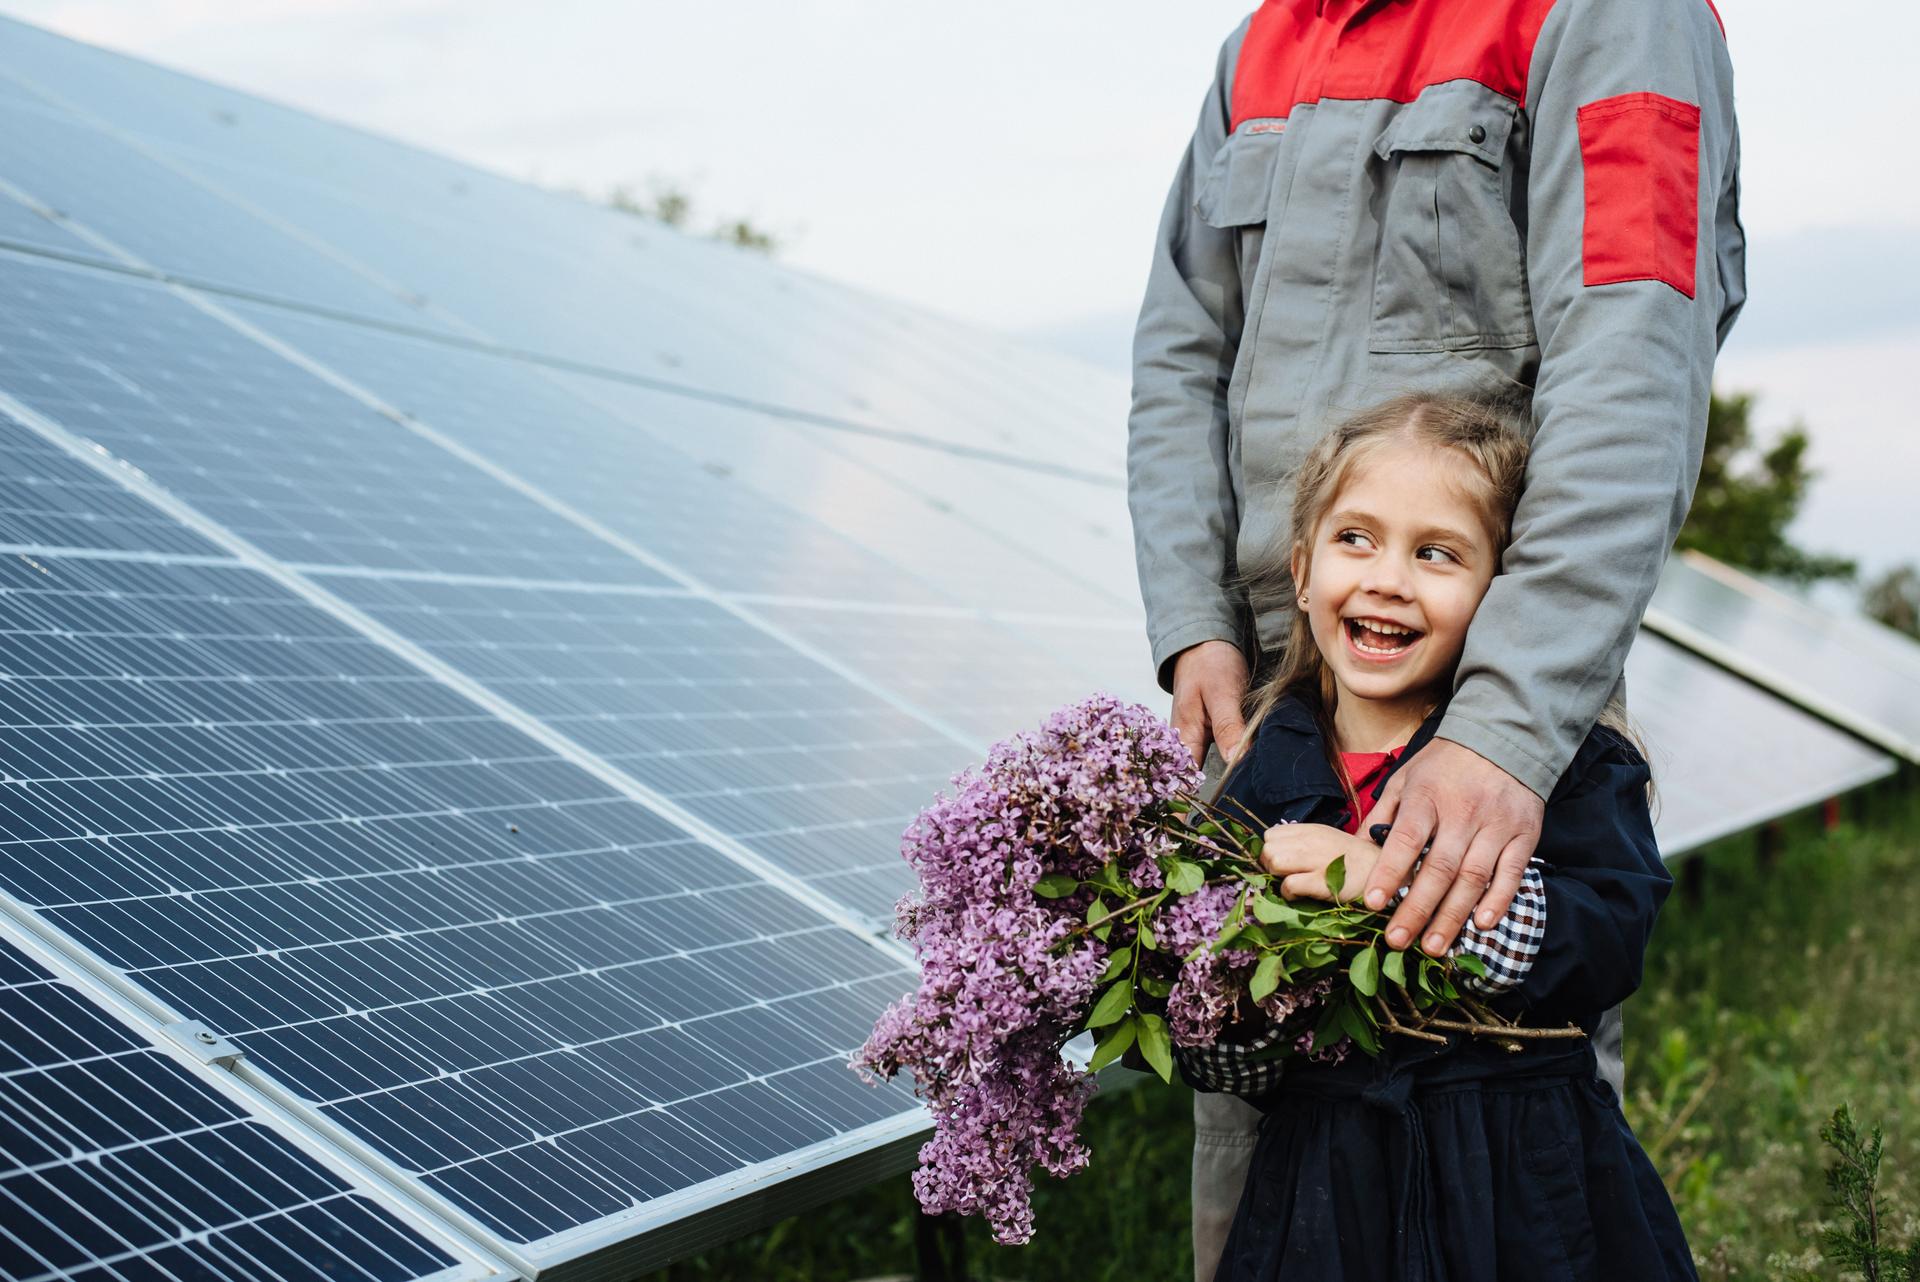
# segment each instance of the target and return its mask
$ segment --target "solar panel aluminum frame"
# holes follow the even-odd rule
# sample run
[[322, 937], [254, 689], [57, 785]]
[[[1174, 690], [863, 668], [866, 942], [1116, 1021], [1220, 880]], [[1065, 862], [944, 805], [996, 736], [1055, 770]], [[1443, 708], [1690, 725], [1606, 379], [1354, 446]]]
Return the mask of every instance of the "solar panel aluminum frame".
[[290, 1109], [251, 1074], [220, 1065], [189, 1048], [151, 1007], [150, 1001], [137, 1000], [126, 981], [13, 897], [0, 894], [0, 939], [85, 996], [126, 1030], [143, 1039], [249, 1115], [461, 1263], [422, 1278], [418, 1282], [504, 1282], [524, 1273], [501, 1255], [460, 1234], [421, 1205], [409, 1192], [384, 1177], [376, 1166], [362, 1163], [347, 1149], [310, 1127], [298, 1109]]

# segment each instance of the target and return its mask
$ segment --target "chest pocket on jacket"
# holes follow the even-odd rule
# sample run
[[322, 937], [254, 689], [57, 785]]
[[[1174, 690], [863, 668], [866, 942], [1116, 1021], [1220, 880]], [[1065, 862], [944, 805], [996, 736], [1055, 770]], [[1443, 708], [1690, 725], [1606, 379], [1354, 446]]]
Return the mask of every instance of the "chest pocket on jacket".
[[1202, 221], [1216, 229], [1236, 231], [1236, 252], [1243, 289], [1252, 279], [1259, 260], [1271, 203], [1276, 197], [1275, 186], [1284, 126], [1265, 121], [1250, 121], [1228, 137], [1213, 158], [1206, 178], [1195, 196], [1194, 209]]
[[1374, 145], [1375, 197], [1380, 239], [1375, 268], [1369, 350], [1380, 353], [1525, 347], [1535, 342], [1522, 241], [1503, 192], [1502, 167], [1518, 107], [1510, 100], [1474, 82], [1461, 80], [1432, 86], [1400, 111]]

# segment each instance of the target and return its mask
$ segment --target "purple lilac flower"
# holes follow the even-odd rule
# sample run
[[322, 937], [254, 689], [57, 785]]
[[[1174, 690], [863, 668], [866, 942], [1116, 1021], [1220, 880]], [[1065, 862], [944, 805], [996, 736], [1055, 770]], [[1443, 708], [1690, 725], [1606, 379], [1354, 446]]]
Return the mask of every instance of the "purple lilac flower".
[[1034, 894], [1037, 881], [1056, 871], [1086, 877], [1114, 861], [1137, 887], [1161, 886], [1157, 857], [1175, 849], [1176, 839], [1158, 826], [1166, 801], [1199, 788], [1202, 774], [1172, 729], [1146, 708], [1098, 695], [1053, 713], [1041, 728], [994, 744], [984, 765], [953, 776], [953, 795], [941, 795], [905, 830], [902, 852], [920, 878], [920, 895], [901, 901], [895, 933], [913, 943], [922, 970], [918, 991], [888, 1009], [854, 1059], [855, 1068], [884, 1077], [908, 1069], [935, 1119], [935, 1134], [922, 1151], [914, 1188], [925, 1210], [983, 1214], [1000, 1242], [1025, 1242], [1033, 1231], [1030, 1198], [1033, 1167], [1064, 1177], [1089, 1160], [1077, 1128], [1092, 1085], [1088, 1075], [1062, 1062], [1059, 1049], [1084, 1015], [1111, 948], [1131, 941], [1119, 930], [1104, 942], [1080, 931], [1090, 892], [1050, 900]]

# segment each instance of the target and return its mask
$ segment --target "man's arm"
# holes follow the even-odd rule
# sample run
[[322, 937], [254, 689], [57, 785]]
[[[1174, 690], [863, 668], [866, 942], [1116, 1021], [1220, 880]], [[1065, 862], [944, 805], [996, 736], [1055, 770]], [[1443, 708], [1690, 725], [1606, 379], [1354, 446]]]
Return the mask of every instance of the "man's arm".
[[1536, 435], [1509, 548], [1469, 631], [1454, 697], [1439, 733], [1493, 761], [1545, 799], [1591, 727], [1619, 674], [1663, 565], [1690, 507], [1703, 449], [1713, 358], [1744, 296], [1731, 70], [1723, 36], [1707, 0], [1560, 0], [1541, 29], [1529, 76], [1528, 275], [1541, 354], [1534, 399]]
[[[1389, 928], [1389, 940], [1427, 929], [1427, 943], [1451, 941], [1471, 909], [1483, 924], [1503, 913], [1537, 838], [1539, 808], [1597, 717], [1620, 672], [1664, 562], [1689, 508], [1702, 453], [1714, 355], [1744, 300], [1744, 239], [1738, 219], [1737, 146], [1730, 65], [1721, 29], [1706, 0], [1559, 0], [1540, 31], [1529, 74], [1528, 276], [1541, 355], [1534, 399], [1536, 435], [1511, 544], [1469, 631], [1452, 700], [1433, 747], [1459, 745], [1424, 762], [1419, 753], [1391, 784], [1395, 829], [1367, 891], [1384, 899], [1430, 837], [1433, 851]], [[1529, 800], [1486, 768], [1489, 763], [1537, 795]], [[1448, 773], [1475, 781], [1455, 788]]]
[[1172, 693], [1174, 659], [1183, 651], [1209, 639], [1242, 645], [1245, 609], [1226, 590], [1239, 523], [1228, 460], [1227, 390], [1244, 316], [1235, 231], [1210, 226], [1195, 214], [1194, 200], [1229, 132], [1231, 77], [1245, 24], [1224, 45], [1191, 142], [1178, 168], [1163, 212], [1134, 343], [1134, 379], [1128, 453], [1129, 493], [1138, 571], [1157, 680]]

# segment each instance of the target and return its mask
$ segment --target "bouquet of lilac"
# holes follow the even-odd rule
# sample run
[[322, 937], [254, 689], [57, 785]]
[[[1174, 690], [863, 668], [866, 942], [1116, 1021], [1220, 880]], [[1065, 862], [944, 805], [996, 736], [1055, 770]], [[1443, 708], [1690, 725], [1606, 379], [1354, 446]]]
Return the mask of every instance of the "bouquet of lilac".
[[[1262, 1024], [1282, 1031], [1262, 1055], [1337, 1058], [1354, 1046], [1378, 1054], [1381, 1031], [1444, 1041], [1437, 1029], [1500, 1034], [1515, 1027], [1459, 991], [1452, 975], [1481, 968], [1471, 956], [1445, 962], [1384, 947], [1384, 918], [1357, 905], [1282, 901], [1259, 862], [1261, 835], [1253, 815], [1227, 815], [1197, 798], [1202, 776], [1172, 728], [1143, 707], [1098, 694], [993, 747], [984, 766], [962, 771], [905, 832], [902, 851], [919, 876], [921, 892], [900, 902], [896, 934], [913, 944], [922, 970], [918, 989], [887, 1009], [852, 1063], [857, 1070], [886, 1077], [907, 1069], [935, 1119], [935, 1135], [922, 1149], [913, 1187], [925, 1211], [984, 1215], [1003, 1244], [1030, 1240], [1033, 1168], [1064, 1178], [1091, 1157], [1077, 1132], [1095, 1072], [1133, 1048], [1164, 1081], [1173, 1075], [1173, 1047], [1212, 1046], [1227, 1029]], [[1064, 1044], [1088, 1029], [1099, 1039], [1085, 1071], [1062, 1059]], [[1344, 873], [1337, 859], [1326, 877], [1336, 896]]]

